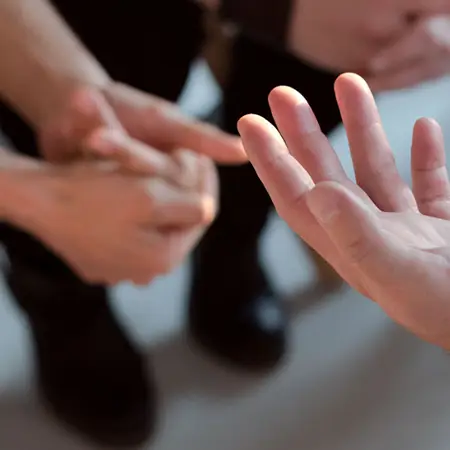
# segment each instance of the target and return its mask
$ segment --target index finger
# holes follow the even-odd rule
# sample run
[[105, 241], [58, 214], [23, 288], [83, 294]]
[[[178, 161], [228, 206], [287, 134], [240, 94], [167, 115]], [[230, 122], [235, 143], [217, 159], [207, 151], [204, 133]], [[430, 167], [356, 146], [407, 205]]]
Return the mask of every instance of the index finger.
[[261, 117], [249, 114], [240, 120], [238, 126], [250, 160], [281, 216], [288, 220], [288, 216], [292, 216], [296, 211], [298, 204], [306, 193], [314, 186], [313, 180], [305, 169], [289, 152], [283, 140], [278, 132], [271, 124]]
[[224, 132], [215, 126], [192, 119], [185, 116], [174, 107], [170, 105], [154, 111], [154, 114], [149, 119], [149, 127], [157, 139], [162, 141], [162, 145], [171, 148], [188, 148], [198, 153], [209, 157], [217, 162], [228, 164], [241, 164], [248, 161], [240, 138]]

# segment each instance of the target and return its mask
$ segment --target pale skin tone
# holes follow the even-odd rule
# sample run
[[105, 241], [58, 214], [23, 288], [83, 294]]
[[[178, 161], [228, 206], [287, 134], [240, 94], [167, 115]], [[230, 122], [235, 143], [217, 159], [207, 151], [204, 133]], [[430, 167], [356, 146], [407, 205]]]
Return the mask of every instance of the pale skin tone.
[[0, 184], [3, 191], [9, 194], [0, 198], [0, 210], [2, 219], [34, 235], [65, 260], [79, 276], [90, 283], [114, 284], [121, 281], [131, 281], [137, 284], [146, 284], [156, 276], [166, 273], [182, 262], [214, 217], [217, 182], [209, 160], [185, 151], [178, 154], [179, 170], [187, 183], [183, 187], [162, 175], [138, 175], [122, 169], [116, 162], [76, 163], [66, 166], [57, 166], [14, 155], [3, 148], [0, 152]]
[[[0, 73], [0, 95], [25, 117], [35, 130], [40, 141], [42, 151], [48, 161], [76, 166], [56, 167], [14, 156], [5, 150], [0, 155], [5, 192], [16, 192], [21, 201], [12, 202], [13, 196], [4, 200], [2, 218], [35, 235], [60, 256], [86, 281], [112, 284], [126, 279], [141, 284], [177, 266], [193, 247], [214, 217], [217, 191], [215, 170], [210, 157], [222, 162], [243, 163], [246, 159], [240, 140], [210, 126], [184, 117], [175, 106], [156, 97], [114, 82], [62, 20], [46, 0], [5, 0], [0, 3], [0, 53], [7, 64]], [[25, 202], [30, 206], [24, 211], [18, 210]]]
[[269, 193], [279, 213], [296, 233], [324, 257], [354, 288], [377, 303], [393, 319], [425, 340], [450, 350], [450, 188], [446, 169], [443, 137], [439, 126], [434, 120], [420, 119], [414, 128], [412, 151], [412, 169], [413, 189], [409, 188], [399, 175], [392, 152], [384, 132], [374, 99], [366, 83], [357, 75], [343, 75], [336, 81], [336, 93], [351, 149], [357, 184], [349, 180], [326, 136], [321, 133], [313, 113], [304, 98], [294, 90], [284, 87], [277, 88], [270, 94], [270, 104], [279, 130], [258, 116], [247, 116], [240, 121], [239, 128], [248, 156]]
[[[240, 141], [211, 127], [183, 117], [174, 106], [155, 97], [115, 83], [70, 30], [46, 0], [4, 0], [0, 5], [0, 54], [8, 64], [0, 74], [0, 94], [31, 123], [40, 139], [42, 151], [48, 160], [60, 163], [73, 162], [87, 157], [117, 161], [122, 168], [137, 175], [161, 176], [184, 190], [199, 185], [203, 175], [195, 169], [203, 165], [192, 162], [180, 166], [179, 155], [174, 150], [186, 148], [220, 161], [232, 163], [245, 161]], [[308, 0], [301, 0], [303, 11], [294, 8], [288, 45], [298, 56], [323, 58], [323, 67], [332, 67], [335, 63], [331, 58], [352, 34], [352, 42], [360, 44], [360, 50], [352, 48], [351, 53], [361, 59], [352, 61], [345, 59], [351, 54], [343, 52], [339, 63], [342, 67], [361, 62], [373, 68], [372, 60], [380, 50], [388, 49], [412, 29], [404, 26], [405, 11], [409, 13], [412, 7], [403, 3], [394, 11], [391, 2], [376, 2], [376, 9], [358, 8], [350, 2], [347, 6], [354, 14], [335, 14], [332, 28], [326, 14], [331, 8], [308, 9]], [[446, 4], [436, 1], [414, 4], [412, 9], [421, 16], [445, 13]], [[335, 48], [321, 47], [320, 32], [327, 30], [327, 41], [337, 44]], [[193, 242], [190, 237], [194, 227], [185, 227], [184, 242]], [[376, 30], [361, 17], [363, 13], [379, 26]], [[218, 2], [205, 1], [206, 7], [217, 8]], [[329, 39], [333, 32], [344, 39]], [[355, 29], [354, 24], [364, 24], [364, 30]], [[316, 24], [314, 29], [306, 27], [305, 23]], [[60, 222], [61, 230], [69, 224]], [[96, 247], [90, 242], [85, 242], [85, 246]], [[166, 152], [168, 157], [162, 157], [161, 151]], [[301, 30], [303, 34], [297, 35], [296, 30]], [[346, 21], [352, 19], [353, 27]], [[210, 166], [210, 176], [215, 177]]]
[[337, 1], [327, 0], [299, 0], [294, 2], [288, 30], [288, 47], [296, 55], [320, 67], [339, 73], [345, 71], [354, 71], [364, 75], [373, 89], [378, 92], [409, 87], [444, 75], [450, 71], [450, 2], [446, 0], [346, 0]]
[[[45, 141], [43, 152], [47, 152], [47, 145], [52, 147], [52, 140], [57, 138], [60, 148], [57, 156], [53, 148], [48, 151], [49, 157], [59, 159], [77, 147], [80, 136], [67, 133], [73, 119], [66, 117], [75, 114], [76, 110], [72, 106], [76, 96], [93, 96], [103, 106], [90, 114], [91, 129], [103, 127], [119, 127], [149, 147], [148, 150], [170, 150], [180, 148], [187, 148], [223, 162], [245, 162], [245, 156], [239, 139], [228, 135], [213, 127], [184, 117], [175, 106], [159, 98], [115, 82], [76, 37], [47, 0], [3, 0], [0, 4], [0, 53], [7, 64], [0, 73], [0, 94], [26, 118]], [[84, 122], [84, 132], [88, 128]]]

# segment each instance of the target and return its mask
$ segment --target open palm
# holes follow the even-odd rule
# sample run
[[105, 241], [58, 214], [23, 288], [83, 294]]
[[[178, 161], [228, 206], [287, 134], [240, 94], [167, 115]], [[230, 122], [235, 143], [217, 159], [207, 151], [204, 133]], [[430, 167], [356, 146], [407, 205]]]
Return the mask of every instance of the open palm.
[[284, 87], [277, 88], [271, 94], [269, 100], [279, 131], [259, 116], [247, 116], [240, 121], [239, 128], [249, 157], [270, 195], [281, 217], [285, 219], [292, 229], [334, 266], [337, 271], [356, 289], [379, 304], [392, 318], [424, 339], [450, 350], [450, 189], [445, 162], [445, 151], [441, 129], [436, 122], [426, 119], [419, 120], [414, 128], [412, 151], [412, 191], [398, 174], [392, 151], [385, 135], [374, 99], [366, 83], [357, 75], [345, 74], [336, 81], [336, 94], [350, 145], [357, 184], [348, 178], [326, 136], [322, 133], [315, 117], [305, 99], [294, 90]]

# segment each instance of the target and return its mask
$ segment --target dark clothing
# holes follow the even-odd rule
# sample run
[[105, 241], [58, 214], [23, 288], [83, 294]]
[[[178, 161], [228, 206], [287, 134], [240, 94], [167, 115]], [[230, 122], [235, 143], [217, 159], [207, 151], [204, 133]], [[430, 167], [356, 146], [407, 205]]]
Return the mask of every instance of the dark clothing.
[[269, 44], [274, 44], [283, 47], [286, 39], [287, 26], [292, 4], [292, 0], [226, 0], [222, 2], [221, 16], [224, 20], [228, 20], [235, 23], [250, 36], [257, 40], [263, 40]]
[[[214, 306], [221, 302], [242, 302], [263, 294], [270, 288], [259, 263], [258, 241], [273, 206], [269, 196], [256, 174], [252, 166], [250, 164], [241, 166], [219, 166], [220, 186], [220, 208], [218, 217], [206, 235], [197, 252], [196, 265], [194, 272], [194, 278], [201, 288], [194, 288], [194, 292], [209, 292], [208, 297], [213, 297], [212, 290], [217, 291], [211, 301]], [[259, 43], [251, 37], [242, 35], [234, 46], [232, 66], [229, 81], [224, 93], [224, 103], [222, 109], [222, 125], [225, 130], [232, 133], [237, 133], [236, 125], [239, 118], [248, 113], [258, 114], [273, 122], [267, 98], [271, 90], [278, 85], [289, 85], [300, 91], [310, 103], [324, 132], [329, 133], [339, 124], [341, 120], [334, 94], [335, 75], [312, 67], [281, 51], [277, 51]]]

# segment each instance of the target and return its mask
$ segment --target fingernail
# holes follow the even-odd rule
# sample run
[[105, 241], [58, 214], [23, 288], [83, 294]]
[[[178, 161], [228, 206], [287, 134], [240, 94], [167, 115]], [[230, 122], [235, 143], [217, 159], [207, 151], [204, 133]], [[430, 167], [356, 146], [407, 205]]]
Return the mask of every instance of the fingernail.
[[324, 191], [321, 189], [314, 188], [306, 197], [307, 204], [311, 212], [318, 222], [326, 225], [334, 221], [337, 216], [339, 215], [340, 211], [337, 203], [333, 197], [329, 195], [329, 191]]

